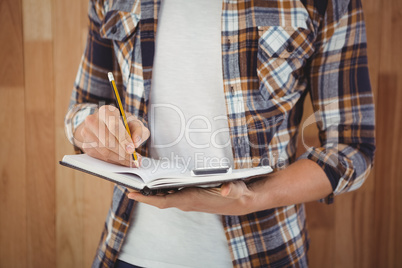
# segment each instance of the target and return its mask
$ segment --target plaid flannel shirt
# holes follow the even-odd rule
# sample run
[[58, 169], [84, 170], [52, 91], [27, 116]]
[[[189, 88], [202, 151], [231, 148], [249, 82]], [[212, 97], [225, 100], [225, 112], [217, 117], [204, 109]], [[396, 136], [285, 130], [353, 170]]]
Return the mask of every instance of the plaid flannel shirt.
[[[283, 168], [295, 161], [296, 142], [303, 109], [303, 101], [308, 91], [311, 97], [322, 146], [309, 148], [300, 158], [310, 159], [322, 167], [331, 183], [334, 192], [325, 200], [330, 203], [334, 195], [356, 189], [364, 182], [372, 165], [375, 147], [374, 130], [374, 108], [367, 67], [365, 25], [360, 0], [223, 0], [221, 30], [224, 90], [235, 168], [242, 168], [270, 164], [274, 169]], [[89, 6], [89, 31], [87, 44], [79, 69], [72, 95], [70, 107], [65, 120], [67, 136], [74, 145], [73, 134], [78, 125], [101, 104], [114, 103], [106, 72], [112, 71], [122, 94], [126, 111], [135, 115], [147, 125], [148, 98], [151, 87], [154, 46], [160, 0], [91, 0]], [[222, 216], [234, 267], [281, 267], [285, 266], [306, 267], [308, 242], [304, 205], [292, 205], [240, 216]], [[135, 201], [127, 199], [127, 188], [116, 185], [112, 203], [94, 262], [92, 267], [113, 267], [115, 261], [128, 229]], [[147, 155], [148, 148], [146, 144], [140, 150], [140, 154]]]

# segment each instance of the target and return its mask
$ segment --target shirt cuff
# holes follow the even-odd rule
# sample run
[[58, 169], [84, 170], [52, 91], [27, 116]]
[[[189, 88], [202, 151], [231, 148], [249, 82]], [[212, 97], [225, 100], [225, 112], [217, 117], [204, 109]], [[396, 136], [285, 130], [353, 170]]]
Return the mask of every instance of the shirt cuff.
[[[349, 188], [355, 179], [355, 172], [352, 161], [348, 159], [338, 148], [328, 147], [311, 147], [302, 155], [297, 159], [309, 159], [315, 162], [322, 168], [330, 182], [332, 187], [333, 192], [325, 198], [319, 200], [319, 201], [327, 204], [331, 204], [334, 200], [334, 196], [346, 190], [342, 187]], [[347, 186], [340, 182], [346, 182]]]
[[74, 141], [74, 133], [78, 126], [84, 121], [87, 116], [93, 114], [96, 110], [98, 108], [98, 104], [86, 103], [84, 104], [78, 104], [70, 108], [66, 115], [65, 122], [65, 132], [67, 137], [71, 144], [73, 144], [76, 148], [76, 145]]

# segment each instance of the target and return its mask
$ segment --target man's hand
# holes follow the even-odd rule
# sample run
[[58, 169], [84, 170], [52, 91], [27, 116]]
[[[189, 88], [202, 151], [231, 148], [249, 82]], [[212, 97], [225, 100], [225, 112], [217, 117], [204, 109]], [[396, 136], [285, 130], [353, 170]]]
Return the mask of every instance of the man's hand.
[[255, 211], [254, 201], [256, 203], [256, 197], [253, 191], [249, 189], [243, 181], [234, 181], [236, 182], [226, 183], [220, 188], [186, 188], [175, 193], [157, 196], [145, 196], [137, 192], [132, 192], [127, 196], [130, 198], [140, 202], [155, 206], [161, 209], [175, 207], [184, 211], [194, 211], [225, 215], [244, 215]]
[[74, 134], [75, 144], [82, 149], [82, 151], [91, 156], [108, 162], [128, 166], [133, 166], [132, 154], [136, 148], [149, 138], [150, 132], [135, 116], [128, 113], [126, 113], [127, 120], [132, 137], [129, 136], [123, 124], [119, 111], [115, 106], [106, 105], [99, 108], [94, 114], [87, 116], [84, 122], [79, 125]]
[[215, 188], [204, 189], [202, 188], [187, 188], [172, 194], [161, 196], [144, 196], [137, 192], [131, 192], [128, 197], [141, 202], [161, 208], [175, 207], [185, 211], [195, 211], [226, 215], [243, 215], [258, 211], [307, 202], [320, 199], [325, 197], [332, 193], [332, 187], [324, 171], [317, 163], [307, 159], [301, 159], [292, 164], [285, 169], [271, 173], [260, 179], [252, 182], [247, 185], [242, 181], [238, 181], [225, 184], [219, 189]]

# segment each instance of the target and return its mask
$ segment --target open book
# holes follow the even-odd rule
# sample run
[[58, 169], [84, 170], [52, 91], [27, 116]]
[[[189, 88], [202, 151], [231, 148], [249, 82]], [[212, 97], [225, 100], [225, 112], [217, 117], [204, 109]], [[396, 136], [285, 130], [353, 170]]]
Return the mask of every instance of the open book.
[[244, 180], [249, 180], [260, 177], [271, 172], [271, 167], [267, 166], [245, 169], [228, 169], [226, 173], [222, 173], [197, 175], [181, 166], [171, 163], [163, 163], [159, 160], [142, 157], [140, 168], [134, 168], [126, 167], [105, 162], [91, 157], [85, 154], [77, 155], [65, 155], [60, 163], [62, 165], [76, 169], [125, 186], [140, 191], [145, 195], [154, 194], [180, 188], [196, 186], [214, 187], [226, 182], [243, 179]]

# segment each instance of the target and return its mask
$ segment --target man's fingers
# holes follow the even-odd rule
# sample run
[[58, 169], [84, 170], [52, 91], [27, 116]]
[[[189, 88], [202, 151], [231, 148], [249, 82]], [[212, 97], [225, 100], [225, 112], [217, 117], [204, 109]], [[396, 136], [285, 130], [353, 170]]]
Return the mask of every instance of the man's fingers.
[[113, 151], [105, 147], [99, 147], [97, 148], [96, 149], [99, 156], [100, 154], [100, 159], [104, 161], [112, 163], [126, 166], [131, 167], [135, 167], [130, 155], [126, 155], [125, 157], [121, 157], [120, 155]]
[[82, 136], [84, 137], [84, 141], [92, 140], [96, 140], [100, 142], [98, 146], [107, 146], [108, 137], [107, 132], [108, 131], [106, 126], [104, 120], [101, 120], [94, 114], [86, 117], [85, 122], [85, 126], [87, 127], [82, 130]]
[[87, 150], [94, 149], [97, 147], [99, 147], [99, 140], [97, 136], [91, 131], [87, 128], [82, 128], [81, 133], [82, 138], [83, 136], [83, 140], [81, 143], [81, 147], [85, 153]]
[[139, 146], [147, 140], [148, 140], [149, 136], [150, 138], [150, 133], [149, 129], [144, 126], [142, 129], [142, 141], [137, 145], [136, 143], [137, 148]]
[[135, 166], [132, 154], [135, 150], [135, 146], [123, 124], [118, 109], [111, 106], [102, 106], [96, 113], [88, 116], [85, 120], [84, 127], [80, 128], [80, 133], [82, 138], [81, 147], [85, 153], [93, 157], [109, 162], [132, 167], [137, 167]]
[[202, 189], [206, 192], [213, 195], [218, 196], [223, 196], [222, 191], [221, 193], [221, 188], [217, 188], [213, 187], [214, 188], [208, 188]]
[[130, 130], [132, 135], [132, 139], [134, 142], [136, 148], [138, 147], [148, 139], [150, 135], [150, 131], [145, 127], [143, 123], [134, 116], [130, 116], [129, 120], [128, 118]]
[[236, 181], [234, 182], [226, 183], [222, 185], [221, 190], [221, 195], [225, 197], [235, 199], [239, 198], [244, 195], [245, 192], [247, 187], [244, 182], [240, 181]]
[[126, 151], [119, 143], [115, 136], [110, 133], [109, 129], [104, 122], [104, 118], [99, 118], [99, 119], [92, 115], [87, 117], [85, 122], [87, 127], [82, 130], [85, 143], [87, 143], [83, 149], [93, 144], [88, 144], [88, 141], [97, 141], [97, 147], [102, 148], [106, 148], [113, 151], [120, 156], [123, 161], [126, 156]]
[[135, 148], [130, 136], [127, 131], [121, 119], [120, 113], [116, 107], [110, 106], [102, 106], [99, 110], [99, 117], [105, 124], [109, 132], [114, 136], [117, 141], [114, 151], [118, 153], [118, 147], [120, 146], [122, 150], [128, 154], [132, 154]]
[[150, 196], [145, 196], [140, 193], [136, 192], [132, 192], [128, 194], [128, 197], [137, 201], [143, 203], [154, 206], [160, 209], [165, 209], [169, 207], [169, 202], [167, 198], [171, 195], [166, 195], [160, 196], [156, 195]]

